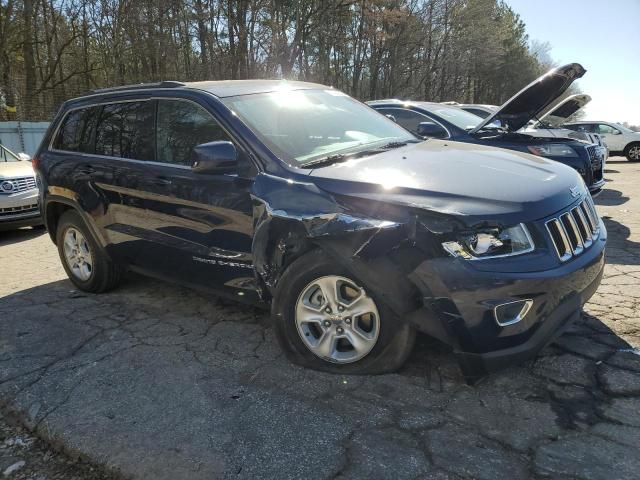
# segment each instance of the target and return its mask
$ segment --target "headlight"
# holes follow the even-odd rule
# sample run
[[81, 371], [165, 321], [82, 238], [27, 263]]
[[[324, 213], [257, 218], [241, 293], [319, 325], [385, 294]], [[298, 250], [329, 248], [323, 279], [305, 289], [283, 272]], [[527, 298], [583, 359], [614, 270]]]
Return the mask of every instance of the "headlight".
[[460, 234], [457, 241], [450, 241], [441, 243], [445, 250], [454, 257], [459, 257], [471, 260], [517, 255], [529, 252], [534, 249], [534, 245], [529, 233], [525, 225], [521, 224], [516, 226], [504, 229], [489, 229], [475, 232]]
[[528, 150], [533, 154], [539, 156], [547, 156], [570, 157], [578, 157], [578, 155], [574, 149], [564, 144], [546, 144], [548, 145], [543, 145], [527, 146]]

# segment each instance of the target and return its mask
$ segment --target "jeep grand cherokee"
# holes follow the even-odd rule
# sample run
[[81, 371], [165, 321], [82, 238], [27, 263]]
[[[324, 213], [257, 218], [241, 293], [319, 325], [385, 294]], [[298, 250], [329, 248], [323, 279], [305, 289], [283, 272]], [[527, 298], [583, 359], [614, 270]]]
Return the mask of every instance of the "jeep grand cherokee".
[[115, 287], [126, 269], [227, 295], [241, 301], [270, 306], [279, 343], [292, 361], [306, 366], [339, 373], [380, 373], [400, 368], [410, 351], [418, 329], [451, 345], [468, 379], [536, 354], [566, 324], [580, 315], [581, 307], [597, 289], [603, 270], [606, 232], [582, 179], [574, 169], [533, 155], [472, 144], [437, 140], [420, 141], [389, 119], [339, 91], [317, 84], [276, 81], [224, 81], [188, 83], [169, 82], [104, 90], [65, 103], [54, 120], [34, 160], [41, 188], [43, 216], [69, 278], [82, 291], [103, 292]]

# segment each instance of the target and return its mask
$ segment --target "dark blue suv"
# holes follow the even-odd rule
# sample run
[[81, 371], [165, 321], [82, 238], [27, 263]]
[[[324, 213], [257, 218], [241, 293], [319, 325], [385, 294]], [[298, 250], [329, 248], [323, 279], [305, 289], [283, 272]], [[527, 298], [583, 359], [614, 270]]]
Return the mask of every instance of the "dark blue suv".
[[271, 308], [276, 335], [291, 360], [313, 368], [342, 373], [379, 373], [399, 368], [409, 353], [418, 329], [452, 346], [468, 379], [536, 354], [565, 324], [580, 315], [580, 309], [597, 288], [603, 271], [606, 231], [578, 174], [571, 168], [531, 155], [451, 141], [420, 141], [392, 121], [339, 91], [317, 84], [277, 81], [227, 81], [189, 83], [167, 82], [102, 90], [63, 104], [33, 161], [40, 187], [43, 218], [69, 278], [81, 290], [98, 293], [115, 287], [127, 269]]

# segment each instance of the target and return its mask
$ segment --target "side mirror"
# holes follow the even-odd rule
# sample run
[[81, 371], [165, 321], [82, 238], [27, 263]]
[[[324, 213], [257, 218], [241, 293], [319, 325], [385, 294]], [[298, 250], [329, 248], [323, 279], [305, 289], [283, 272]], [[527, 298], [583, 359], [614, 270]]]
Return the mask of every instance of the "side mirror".
[[618, 130], [613, 130], [612, 134], [615, 135], [620, 135], [623, 133]]
[[442, 139], [448, 137], [448, 132], [441, 126], [433, 122], [422, 122], [418, 124], [417, 133], [418, 135], [423, 137], [438, 138]]
[[30, 161], [32, 160], [31, 156], [26, 153], [22, 152], [20, 153], [18, 153], [17, 156], [20, 161]]
[[237, 155], [237, 151], [233, 143], [228, 141], [216, 141], [198, 145], [194, 147], [191, 154], [192, 166], [193, 173], [210, 174], [236, 173], [238, 165]]
[[391, 121], [392, 119], [392, 121], [397, 123], [397, 121], [394, 115], [390, 114], [385, 114], [385, 117], [389, 118]]

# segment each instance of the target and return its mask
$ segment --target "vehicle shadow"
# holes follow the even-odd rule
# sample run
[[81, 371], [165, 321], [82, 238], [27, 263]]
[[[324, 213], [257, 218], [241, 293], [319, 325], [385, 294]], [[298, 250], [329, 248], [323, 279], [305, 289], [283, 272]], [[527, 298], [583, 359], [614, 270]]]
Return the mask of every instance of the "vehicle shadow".
[[[471, 444], [472, 459], [486, 454], [487, 447], [504, 456], [501, 444], [525, 452], [549, 438], [562, 438], [563, 434], [593, 439], [583, 426], [602, 422], [605, 415], [621, 417], [619, 411], [608, 412], [616, 385], [609, 375], [637, 375], [626, 368], [632, 347], [596, 317], [585, 316], [535, 359], [490, 375], [472, 387], [466, 384], [449, 349], [421, 334], [405, 366], [398, 373], [374, 376], [331, 374], [301, 368], [289, 362], [278, 346], [266, 313], [250, 307], [224, 302], [183, 288], [133, 276], [118, 290], [102, 295], [87, 295], [71, 289], [66, 280], [26, 289], [0, 299], [0, 404], [20, 415], [21, 421], [47, 440], [73, 446], [73, 451], [121, 470], [149, 473], [156, 467], [139, 464], [140, 453], [167, 468], [189, 471], [196, 460], [212, 479], [224, 476], [210, 464], [214, 461], [256, 471], [273, 470], [275, 461], [288, 471], [300, 466], [299, 454], [274, 459], [273, 450], [296, 451], [301, 443], [323, 461], [332, 457], [341, 437], [333, 432], [375, 432], [373, 446], [382, 438], [396, 456], [417, 449], [396, 426], [443, 440], [435, 443]], [[366, 463], [375, 462], [380, 450], [363, 449], [359, 454]], [[123, 451], [121, 445], [135, 442], [137, 448]], [[628, 407], [634, 411], [640, 408], [640, 397]], [[313, 478], [312, 472], [304, 472], [300, 478]], [[285, 422], [277, 412], [287, 412]]]
[[6, 245], [17, 243], [28, 240], [38, 237], [47, 233], [45, 228], [37, 227], [26, 227], [20, 229], [4, 231], [0, 230], [0, 247]]
[[610, 206], [618, 206], [623, 204], [629, 201], [629, 197], [625, 196], [621, 191], [613, 189], [607, 188], [602, 191], [602, 193], [594, 199], [595, 205]]
[[[259, 329], [261, 341], [269, 342], [267, 360], [277, 361], [280, 369], [299, 369], [283, 357], [272, 331], [269, 314], [264, 310], [135, 274], [128, 274], [119, 288], [107, 294], [89, 294], [74, 289], [70, 281], [66, 279], [23, 290], [0, 298], [0, 332], [4, 332], [4, 342], [0, 344], [0, 357], [5, 358], [29, 356], [36, 358], [46, 349], [48, 357], [65, 354], [64, 343], [80, 344], [88, 331], [104, 330], [105, 335], [98, 335], [99, 341], [94, 342], [92, 348], [107, 351], [122, 348], [121, 337], [136, 331], [145, 331], [145, 346], [185, 345], [189, 351], [191, 341], [196, 344], [203, 340], [200, 333], [213, 336], [208, 340], [217, 346], [222, 343], [230, 351], [243, 351]], [[466, 384], [451, 347], [425, 334], [418, 333], [413, 350], [399, 374], [406, 377], [421, 377], [438, 390], [445, 391], [447, 386]], [[540, 354], [538, 358], [568, 353], [589, 357], [589, 341], [610, 346], [612, 350], [633, 348], [598, 318], [586, 314]], [[567, 347], [570, 339], [579, 336], [584, 338], [580, 348]], [[221, 323], [237, 325], [226, 332], [212, 328]], [[510, 367], [523, 372], [530, 370], [530, 362]], [[56, 309], [49, 312], [47, 304], [56, 303]], [[69, 314], [79, 310], [84, 311], [80, 317]], [[501, 373], [496, 372], [485, 378], [500, 377]], [[117, 338], [115, 346], [106, 345]], [[244, 330], [252, 330], [250, 334], [240, 334]], [[91, 353], [79, 350], [79, 356]], [[0, 374], [0, 385], [6, 380]], [[309, 375], [317, 375], [311, 370], [306, 370]], [[139, 342], [143, 336], [133, 335]]]
[[608, 264], [631, 265], [640, 265], [640, 243], [629, 239], [631, 232], [629, 227], [607, 216], [603, 216], [602, 219], [607, 230], [607, 240], [606, 261]]

